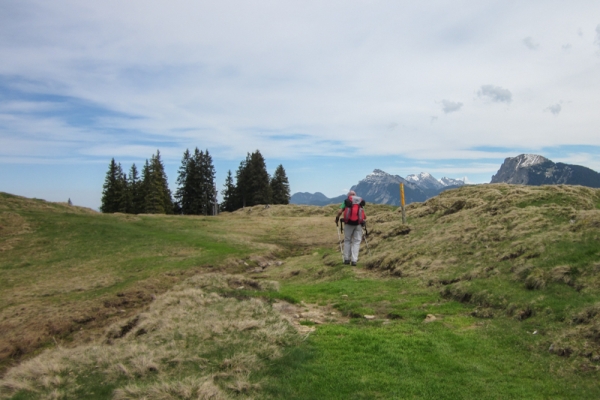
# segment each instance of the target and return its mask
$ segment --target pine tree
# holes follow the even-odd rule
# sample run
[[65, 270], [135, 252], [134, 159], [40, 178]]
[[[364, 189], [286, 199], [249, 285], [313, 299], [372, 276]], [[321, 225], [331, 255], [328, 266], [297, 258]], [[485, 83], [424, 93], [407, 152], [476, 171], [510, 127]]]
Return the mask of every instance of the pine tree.
[[135, 163], [131, 166], [128, 179], [129, 201], [129, 206], [128, 213], [137, 214], [141, 213], [143, 209], [143, 199], [141, 191], [141, 183]]
[[105, 178], [105, 182], [103, 186], [103, 192], [100, 210], [104, 213], [108, 213], [119, 212], [121, 208], [121, 204], [123, 200], [123, 189], [122, 178], [123, 174], [121, 166], [115, 162], [114, 158], [112, 158]]
[[270, 177], [267, 171], [265, 161], [259, 150], [251, 154], [247, 154], [246, 160], [242, 161], [236, 173], [236, 185], [235, 208], [249, 206], [253, 206], [259, 204], [267, 204], [271, 203], [272, 194], [270, 184]]
[[213, 206], [213, 202], [216, 195], [216, 189], [214, 181], [215, 177], [215, 170], [213, 165], [212, 158], [209, 153], [208, 148], [204, 153], [200, 152], [200, 160], [197, 166], [199, 171], [201, 186], [200, 194], [201, 202], [201, 212], [205, 215], [212, 214]]
[[120, 192], [120, 194], [118, 205], [118, 212], [125, 213], [129, 212], [130, 204], [130, 193], [128, 184], [127, 175], [123, 172], [121, 164], [119, 162], [118, 167]]
[[198, 215], [203, 214], [204, 196], [202, 169], [202, 165], [204, 156], [203, 152], [196, 147], [190, 162], [190, 167], [188, 173], [188, 184], [191, 197], [191, 206], [188, 214]]
[[184, 152], [180, 167], [178, 171], [178, 176], [177, 180], [178, 188], [176, 191], [175, 196], [178, 207], [183, 214], [189, 214], [191, 209], [192, 194], [190, 191], [191, 188], [188, 179], [189, 172], [192, 166], [191, 163], [191, 154], [187, 148], [185, 152]]
[[215, 171], [211, 157], [208, 151], [204, 152], [196, 148], [192, 155], [187, 149], [184, 153], [179, 171], [178, 180], [178, 188], [175, 195], [182, 213], [190, 215], [194, 214], [197, 215], [202, 214], [207, 215], [212, 213], [214, 197], [216, 192], [214, 181], [215, 175]]
[[157, 149], [157, 153], [151, 157], [150, 163], [147, 162], [143, 172], [144, 176], [145, 202], [145, 212], [153, 214], [169, 214], [173, 213], [173, 204], [170, 191], [168, 187], [167, 177], [164, 170], [164, 166], [160, 157], [160, 153]]
[[248, 205], [267, 204], [271, 203], [272, 193], [271, 195], [270, 177], [267, 171], [265, 160], [258, 149], [250, 155], [250, 162], [248, 163], [249, 173], [249, 185], [251, 204]]
[[147, 195], [150, 190], [150, 182], [151, 178], [150, 165], [148, 160], [146, 159], [144, 166], [142, 167], [142, 171], [140, 183], [138, 187], [139, 213], [148, 213], [147, 199]]
[[222, 210], [230, 212], [235, 210], [236, 208], [235, 200], [236, 188], [233, 182], [233, 177], [230, 169], [226, 178], [224, 189], [222, 193], [223, 197], [223, 200], [220, 206]]
[[250, 199], [249, 172], [250, 153], [247, 153], [246, 159], [240, 162], [240, 164], [236, 173], [235, 196], [233, 197], [234, 203], [234, 209], [242, 208], [249, 205]]
[[281, 163], [277, 168], [273, 177], [271, 180], [270, 184], [272, 192], [272, 200], [273, 204], [289, 204], [290, 198], [290, 189], [288, 179], [286, 175], [285, 171]]

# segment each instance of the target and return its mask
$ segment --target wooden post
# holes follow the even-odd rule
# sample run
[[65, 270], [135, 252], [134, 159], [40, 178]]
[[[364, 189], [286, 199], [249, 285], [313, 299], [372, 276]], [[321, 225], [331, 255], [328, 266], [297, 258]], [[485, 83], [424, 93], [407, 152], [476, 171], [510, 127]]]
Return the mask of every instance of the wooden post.
[[405, 205], [404, 187], [403, 183], [400, 183], [400, 192], [401, 202], [402, 222], [404, 224], [406, 224]]

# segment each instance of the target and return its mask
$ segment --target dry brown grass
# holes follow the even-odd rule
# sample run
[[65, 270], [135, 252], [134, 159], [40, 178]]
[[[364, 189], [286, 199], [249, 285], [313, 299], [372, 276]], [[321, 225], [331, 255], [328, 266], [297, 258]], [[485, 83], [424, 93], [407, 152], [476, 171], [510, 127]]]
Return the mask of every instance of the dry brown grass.
[[[58, 394], [69, 399], [77, 389], [75, 378], [91, 373], [102, 375], [105, 382], [114, 382], [124, 378], [128, 382], [115, 391], [115, 397], [122, 399], [229, 398], [232, 393], [251, 395], [260, 387], [250, 382], [249, 376], [263, 365], [264, 361], [279, 357], [283, 347], [294, 342], [298, 337], [291, 325], [267, 303], [258, 299], [240, 300], [220, 295], [210, 290], [229, 289], [231, 282], [248, 282], [246, 277], [217, 274], [196, 275], [157, 298], [146, 311], [127, 320], [113, 325], [107, 330], [102, 341], [74, 348], [56, 347], [8, 371], [0, 383], [3, 394], [9, 396], [19, 390], [34, 391], [41, 398], [51, 398]], [[203, 372], [200, 376], [190, 374], [189, 365], [195, 365]], [[275, 283], [261, 282], [256, 289], [273, 288]]]
[[[323, 218], [318, 216], [325, 212], [317, 208], [309, 212], [302, 212], [302, 207], [271, 206], [264, 212], [246, 216], [225, 213], [217, 218], [218, 223], [207, 223], [215, 219], [197, 216], [126, 215], [122, 214], [105, 215], [84, 208], [9, 195], [0, 194], [0, 257], [10, 268], [0, 272], [4, 285], [0, 291], [0, 361], [0, 375], [8, 364], [7, 359], [16, 362], [40, 348], [57, 341], [64, 345], [75, 346], [98, 338], [106, 325], [133, 314], [149, 303], [152, 299], [182, 280], [206, 269], [235, 272], [273, 267], [281, 255], [305, 252], [313, 246], [329, 245]], [[118, 266], [145, 257], [155, 264], [158, 257], [168, 262], [200, 257], [204, 250], [196, 245], [172, 243], [161, 247], [129, 252], [128, 248], [102, 249], [98, 257], [65, 260], [55, 256], [56, 252], [69, 252], [71, 236], [68, 225], [62, 222], [61, 215], [73, 214], [105, 220], [110, 219], [126, 226], [140, 223], [144, 218], [190, 229], [208, 229], [213, 240], [227, 243], [234, 247], [253, 249], [253, 256], [241, 258], [233, 256], [217, 265], [188, 267], [184, 270], [168, 272], [146, 273], [144, 266], [125, 274], [118, 272]], [[57, 231], [55, 236], [48, 238], [38, 234], [41, 222]], [[124, 288], [116, 292], [112, 288], [120, 285]], [[51, 265], [47, 265], [47, 259], [56, 259]], [[281, 216], [290, 214], [294, 217]]]
[[[372, 236], [369, 243], [375, 251], [372, 256], [364, 259], [369, 268], [380, 269], [399, 276], [420, 276], [426, 279], [435, 279], [448, 267], [459, 267], [453, 260], [468, 258], [477, 258], [482, 266], [506, 260], [525, 260], [538, 257], [545, 252], [548, 243], [569, 238], [574, 240], [583, 232], [600, 226], [600, 210], [596, 209], [600, 196], [600, 191], [584, 187], [560, 186], [528, 187], [529, 186], [493, 185], [469, 186], [445, 192], [423, 203], [412, 203], [407, 208], [408, 225], [402, 225], [399, 211], [383, 213], [368, 221]], [[536, 287], [544, 286], [539, 277], [530, 279], [530, 284]], [[549, 202], [558, 197], [564, 200], [561, 204]], [[449, 274], [455, 273], [455, 268], [449, 268]], [[540, 205], [528, 207], [528, 203]]]

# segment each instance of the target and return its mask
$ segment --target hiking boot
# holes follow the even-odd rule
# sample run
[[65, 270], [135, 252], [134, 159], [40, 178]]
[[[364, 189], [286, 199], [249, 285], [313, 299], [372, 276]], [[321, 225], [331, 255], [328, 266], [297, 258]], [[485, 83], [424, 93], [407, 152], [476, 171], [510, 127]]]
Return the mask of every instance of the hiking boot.
[[356, 266], [357, 264], [357, 262], [352, 262], [351, 264], [352, 266]]
[[350, 260], [344, 260], [344, 262], [343, 263], [347, 265], [350, 264]]

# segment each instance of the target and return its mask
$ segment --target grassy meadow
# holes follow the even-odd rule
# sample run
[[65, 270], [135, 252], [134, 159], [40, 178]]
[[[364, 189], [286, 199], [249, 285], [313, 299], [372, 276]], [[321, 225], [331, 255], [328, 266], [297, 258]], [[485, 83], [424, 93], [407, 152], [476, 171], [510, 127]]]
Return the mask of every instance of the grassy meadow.
[[569, 186], [530, 187], [507, 185], [483, 185], [456, 189], [408, 207], [406, 226], [395, 207], [368, 205], [368, 249], [363, 241], [358, 268], [343, 265], [334, 221], [335, 207], [292, 206], [253, 207], [213, 217], [100, 214], [87, 209], [0, 193], [0, 399], [227, 399], [231, 398], [300, 399], [411, 399], [600, 398], [600, 190]]

